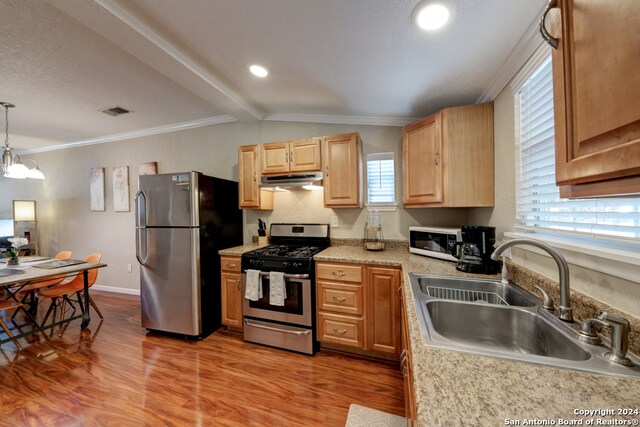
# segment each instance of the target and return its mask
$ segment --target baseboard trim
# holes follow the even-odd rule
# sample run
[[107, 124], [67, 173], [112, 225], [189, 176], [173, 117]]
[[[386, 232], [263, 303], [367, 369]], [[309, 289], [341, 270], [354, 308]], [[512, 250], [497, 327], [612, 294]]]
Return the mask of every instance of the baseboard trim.
[[117, 287], [101, 285], [95, 285], [91, 288], [98, 291], [100, 291], [116, 293], [132, 295], [140, 296], [140, 290], [138, 289], [134, 289]]

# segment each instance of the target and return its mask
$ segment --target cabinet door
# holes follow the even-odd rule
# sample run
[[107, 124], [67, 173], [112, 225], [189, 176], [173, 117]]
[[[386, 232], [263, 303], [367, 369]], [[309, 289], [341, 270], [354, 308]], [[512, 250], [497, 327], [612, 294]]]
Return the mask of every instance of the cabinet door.
[[367, 317], [368, 339], [367, 348], [371, 350], [399, 355], [401, 343], [400, 306], [399, 290], [400, 286], [400, 270], [391, 268], [367, 267], [367, 280], [369, 312]]
[[261, 145], [262, 151], [262, 173], [266, 175], [271, 174], [285, 173], [289, 172], [289, 142], [278, 142], [274, 143], [270, 143]]
[[[634, 0], [558, 0], [559, 11], [553, 11], [552, 33], [560, 39], [558, 49], [553, 51], [553, 65], [556, 154], [556, 178], [558, 185], [602, 182], [606, 180], [640, 176], [640, 72], [638, 66], [638, 57], [640, 50], [640, 33], [637, 29], [640, 18], [640, 1]], [[602, 186], [594, 195], [616, 193], [615, 184], [608, 189]], [[634, 191], [640, 192], [637, 180]]]
[[325, 137], [323, 145], [324, 181], [324, 195], [325, 207], [344, 208], [362, 208], [362, 165], [361, 142], [357, 133]]
[[239, 182], [239, 192], [240, 208], [259, 208], [259, 202], [258, 165], [258, 146], [254, 145], [250, 146], [243, 146], [239, 147], [239, 162], [238, 166]]
[[322, 166], [321, 161], [321, 138], [311, 138], [298, 141], [293, 141], [290, 143], [289, 160], [290, 172], [299, 172], [320, 171]]
[[403, 203], [407, 206], [443, 202], [443, 165], [441, 114], [437, 113], [409, 126], [403, 128]]
[[240, 273], [222, 271], [221, 275], [222, 293], [222, 324], [232, 327], [242, 328], [242, 308], [241, 277]]
[[273, 192], [259, 189], [259, 147], [256, 145], [249, 146], [239, 146], [238, 163], [239, 195], [239, 207], [245, 209], [273, 209]]

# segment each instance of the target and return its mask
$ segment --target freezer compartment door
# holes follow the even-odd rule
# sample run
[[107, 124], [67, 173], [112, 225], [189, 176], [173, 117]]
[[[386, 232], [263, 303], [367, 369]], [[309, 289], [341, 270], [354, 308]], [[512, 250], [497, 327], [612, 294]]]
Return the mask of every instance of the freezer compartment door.
[[198, 174], [194, 172], [151, 175], [143, 175], [139, 177], [139, 192], [136, 198], [137, 224], [149, 227], [180, 227], [199, 226], [198, 212], [199, 208], [199, 201]]
[[145, 235], [143, 239], [146, 243], [146, 259], [140, 271], [142, 326], [148, 329], [192, 336], [197, 336], [202, 333], [201, 302], [200, 298], [199, 243], [199, 229], [181, 228], [147, 228], [142, 231]]

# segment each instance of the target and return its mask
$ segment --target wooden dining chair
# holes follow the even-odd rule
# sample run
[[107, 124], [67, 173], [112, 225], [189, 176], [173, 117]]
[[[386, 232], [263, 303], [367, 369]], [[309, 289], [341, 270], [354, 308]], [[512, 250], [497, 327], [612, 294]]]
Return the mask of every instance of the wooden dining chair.
[[[44, 326], [48, 318], [52, 311], [54, 311], [52, 322], [55, 322], [56, 315], [55, 311], [59, 305], [61, 309], [61, 316], [60, 321], [64, 320], [64, 317], [67, 303], [71, 305], [75, 309], [74, 302], [78, 303], [82, 312], [84, 308], [81, 294], [84, 288], [84, 273], [78, 273], [75, 278], [68, 282], [38, 291], [37, 297], [43, 299], [51, 299], [51, 303], [42, 323]], [[90, 287], [95, 283], [98, 273], [98, 269], [92, 269], [87, 271], [88, 277], [88, 286]], [[98, 253], [94, 253], [85, 258], [85, 262], [98, 263], [102, 259], [102, 254]], [[89, 302], [101, 319], [104, 317], [89, 294]], [[74, 295], [78, 298], [75, 302], [71, 300]]]
[[[15, 309], [23, 308], [23, 310], [26, 305], [14, 300], [10, 299], [4, 301], [0, 301], [0, 313], [8, 310]], [[11, 340], [13, 341], [18, 349], [22, 348], [18, 340], [14, 338], [14, 336], [11, 332], [2, 318], [0, 316], [0, 326]]]
[[[57, 275], [59, 276], [54, 276], [42, 281], [35, 281], [29, 282], [20, 289], [16, 294], [17, 296], [21, 296], [20, 303], [29, 304], [29, 311], [35, 316], [37, 309], [38, 300], [36, 294], [37, 290], [49, 287], [60, 283], [66, 279], [67, 275]], [[70, 259], [72, 255], [72, 251], [60, 251], [53, 257], [57, 260], [61, 260]], [[12, 320], [17, 312], [17, 310], [12, 317]]]

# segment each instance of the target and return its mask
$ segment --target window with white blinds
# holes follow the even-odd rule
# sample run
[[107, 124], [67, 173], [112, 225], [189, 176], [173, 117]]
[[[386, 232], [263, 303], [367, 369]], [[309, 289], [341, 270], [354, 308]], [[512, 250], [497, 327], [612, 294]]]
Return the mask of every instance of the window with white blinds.
[[388, 153], [375, 153], [367, 155], [367, 204], [372, 205], [388, 205], [395, 204], [395, 188], [394, 165], [394, 154], [390, 152]]
[[523, 228], [547, 229], [600, 236], [612, 236], [624, 238], [640, 239], [640, 198], [608, 198], [573, 200], [560, 198], [558, 188], [555, 183], [554, 117], [553, 112], [553, 90], [551, 56], [548, 56], [531, 74], [516, 93], [516, 133], [520, 146], [519, 159], [520, 169], [516, 205], [518, 225]]

